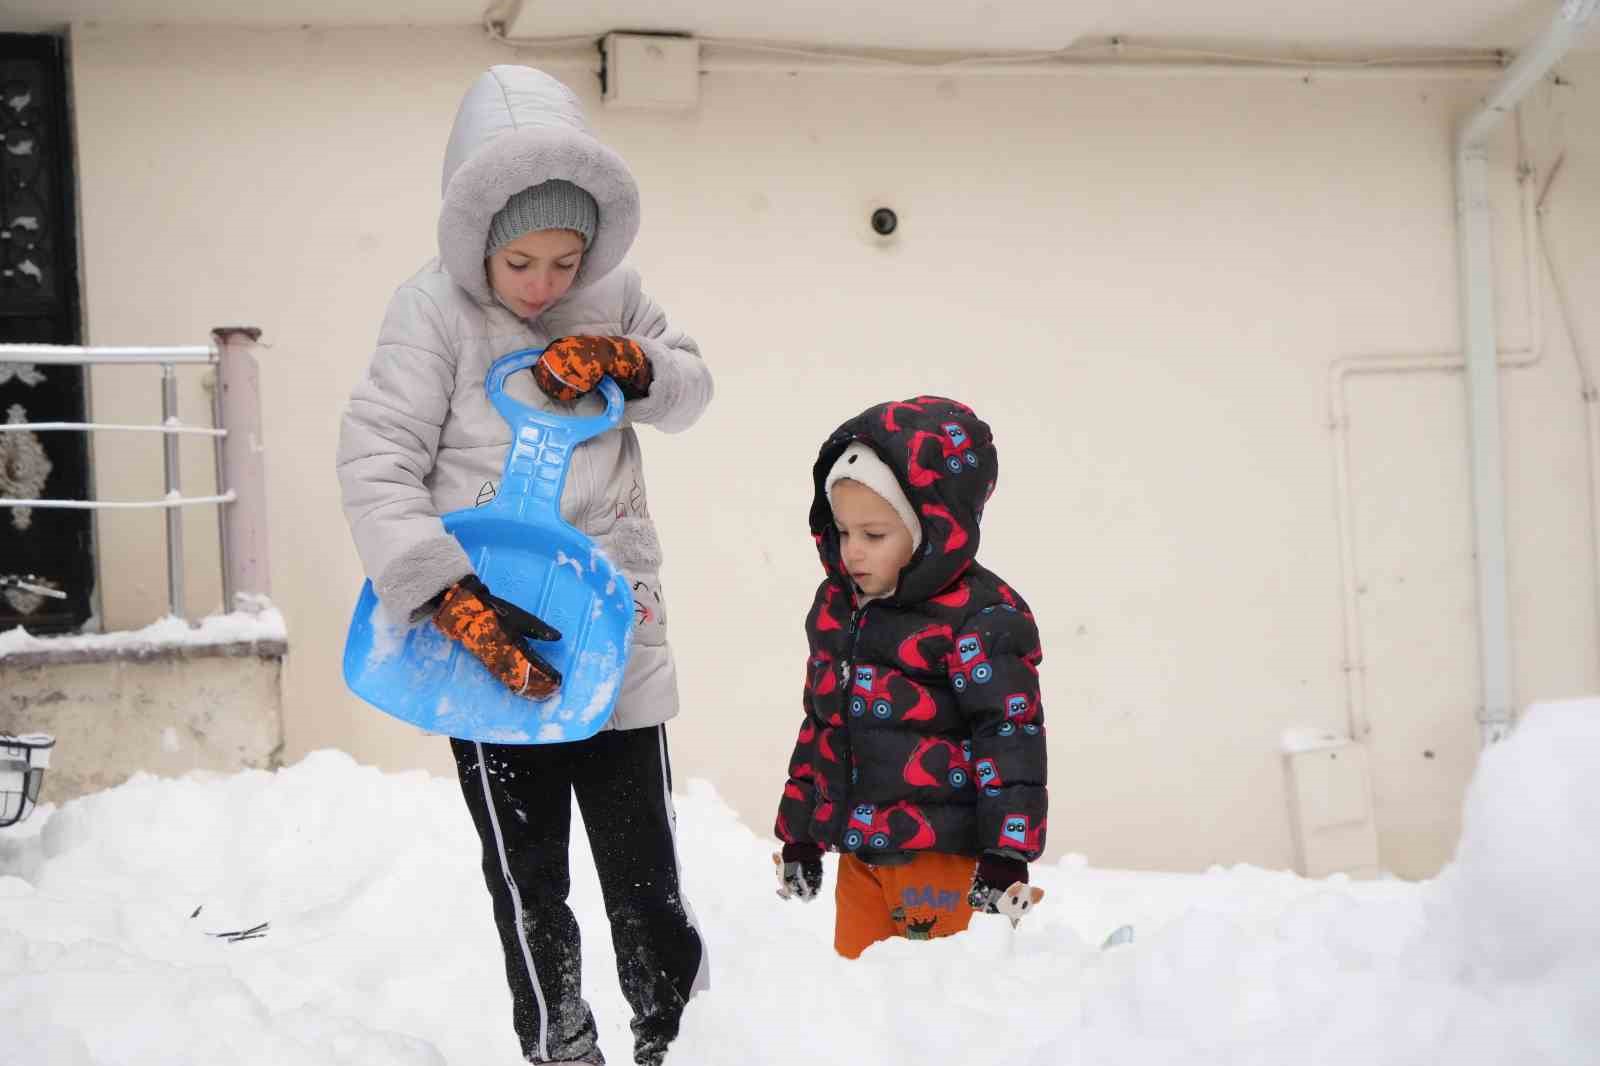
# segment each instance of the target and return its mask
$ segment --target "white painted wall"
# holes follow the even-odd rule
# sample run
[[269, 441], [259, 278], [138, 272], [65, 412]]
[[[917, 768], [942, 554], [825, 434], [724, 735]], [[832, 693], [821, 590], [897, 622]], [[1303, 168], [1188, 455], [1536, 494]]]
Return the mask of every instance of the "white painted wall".
[[[1052, 771], [1052, 852], [1083, 851], [1095, 864], [1185, 869], [1235, 861], [1286, 867], [1293, 853], [1278, 734], [1287, 727], [1345, 728], [1328, 366], [1341, 356], [1452, 351], [1457, 337], [1449, 130], [1483, 83], [1221, 79], [942, 80], [869, 76], [707, 75], [700, 110], [680, 116], [604, 112], [593, 80], [572, 72], [601, 135], [632, 162], [644, 191], [645, 225], [634, 256], [653, 295], [702, 342], [720, 391], [704, 422], [686, 436], [645, 439], [686, 710], [672, 731], [678, 776], [707, 776], [758, 830], [768, 826], [798, 717], [803, 613], [819, 573], [805, 526], [808, 463], [828, 429], [870, 403], [932, 390], [969, 400], [996, 426], [1004, 475], [987, 519], [984, 560], [1028, 595], [1043, 625]], [[93, 343], [199, 342], [213, 325], [255, 323], [272, 346], [263, 359], [275, 596], [289, 620], [287, 757], [332, 744], [381, 765], [448, 767], [444, 741], [420, 738], [342, 693], [337, 658], [360, 572], [341, 519], [331, 462], [342, 401], [366, 362], [387, 295], [432, 251], [439, 157], [459, 93], [483, 67], [515, 57], [470, 31], [277, 32], [88, 27], [73, 32], [88, 327]], [[1463, 384], [1457, 374], [1358, 379], [1350, 385], [1352, 482], [1380, 845], [1387, 868], [1430, 874], [1453, 849], [1460, 792], [1475, 756], [1476, 655]], [[1545, 361], [1504, 378], [1516, 680], [1520, 703], [1600, 691], [1600, 666], [1582, 410], [1568, 341], [1553, 323]], [[1548, 217], [1581, 331], [1600, 339], [1597, 179], [1600, 175], [1600, 63], [1588, 58], [1530, 105], [1527, 141], [1541, 176], [1567, 151]], [[159, 519], [107, 516], [101, 524], [106, 622], [134, 627], [162, 611]], [[1510, 137], [1499, 138], [1495, 169], [1502, 339], [1526, 340]], [[106, 495], [159, 492], [156, 445], [121, 441], [96, 453]], [[96, 374], [95, 414], [120, 420], [153, 414], [156, 385]], [[210, 516], [191, 519], [191, 612], [218, 606]], [[880, 202], [899, 211], [903, 231], [889, 244], [871, 237], [866, 216]], [[201, 447], [185, 470], [209, 469]]]

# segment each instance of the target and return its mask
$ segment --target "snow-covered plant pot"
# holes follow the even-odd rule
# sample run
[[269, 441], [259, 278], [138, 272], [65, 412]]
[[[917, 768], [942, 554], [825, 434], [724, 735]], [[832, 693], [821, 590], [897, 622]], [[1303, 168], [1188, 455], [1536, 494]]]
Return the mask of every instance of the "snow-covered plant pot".
[[49, 765], [51, 751], [55, 744], [55, 737], [42, 733], [16, 735], [0, 733], [0, 827], [15, 825], [27, 817], [36, 805], [44, 774]]

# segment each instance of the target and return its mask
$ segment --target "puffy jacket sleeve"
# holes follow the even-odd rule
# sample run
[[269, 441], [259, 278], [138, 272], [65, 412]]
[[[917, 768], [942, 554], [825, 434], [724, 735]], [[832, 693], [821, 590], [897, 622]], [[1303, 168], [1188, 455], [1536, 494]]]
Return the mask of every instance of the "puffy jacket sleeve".
[[831, 727], [818, 716], [814, 696], [819, 686], [835, 684], [835, 665], [815, 644], [810, 635], [816, 632], [815, 620], [820, 612], [827, 610], [826, 585], [818, 591], [816, 603], [808, 616], [807, 629], [810, 651], [807, 658], [801, 723], [791, 757], [775, 824], [775, 834], [786, 843], [814, 843], [826, 848], [828, 841], [814, 839], [813, 822], [828, 820], [826, 808], [820, 811], [818, 806], [827, 804], [829, 791], [823, 759], [833, 756]]
[[816, 741], [820, 727], [808, 710], [804, 715], [789, 763], [788, 775], [780, 801], [775, 826], [775, 835], [786, 843], [813, 843], [810, 829], [818, 798], [819, 778], [816, 765]]
[[369, 368], [353, 390], [342, 419], [337, 461], [343, 506], [362, 563], [388, 613], [398, 618], [414, 614], [431, 598], [473, 570], [456, 539], [445, 531], [426, 483], [435, 460], [454, 385], [455, 351], [447, 341], [440, 311], [426, 292], [410, 286], [398, 290], [389, 305]]
[[977, 801], [978, 844], [984, 849], [1033, 862], [1044, 850], [1048, 809], [1046, 745], [1037, 671], [1042, 656], [1037, 628], [1028, 614], [1005, 606], [973, 613], [956, 632], [956, 651], [949, 661], [950, 682], [960, 708], [970, 722]]
[[664, 312], [642, 289], [637, 273], [630, 271], [626, 284], [623, 323], [625, 334], [640, 344], [653, 365], [654, 379], [647, 397], [626, 404], [629, 421], [654, 425], [663, 432], [676, 433], [687, 429], [699, 419], [713, 396], [713, 382], [695, 341], [682, 330], [670, 325]]

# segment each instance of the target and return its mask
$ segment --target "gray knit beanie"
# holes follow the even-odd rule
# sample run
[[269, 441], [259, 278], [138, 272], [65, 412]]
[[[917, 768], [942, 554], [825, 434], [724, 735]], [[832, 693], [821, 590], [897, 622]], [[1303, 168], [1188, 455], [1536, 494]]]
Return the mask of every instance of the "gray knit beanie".
[[529, 232], [551, 229], [574, 230], [582, 236], [586, 250], [592, 242], [598, 223], [598, 207], [592, 195], [577, 185], [564, 180], [553, 179], [525, 189], [513, 195], [491, 221], [485, 251], [486, 257], [505, 245]]

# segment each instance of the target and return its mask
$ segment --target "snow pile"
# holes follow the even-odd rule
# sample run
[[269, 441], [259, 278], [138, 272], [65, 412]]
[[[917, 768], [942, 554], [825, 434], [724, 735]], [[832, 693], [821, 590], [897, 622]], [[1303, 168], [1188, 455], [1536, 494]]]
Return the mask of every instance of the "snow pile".
[[[1593, 901], [1600, 874], [1600, 702], [1534, 709], [1518, 732], [1488, 756], [1470, 795], [1460, 860], [1434, 883], [1317, 881], [1244, 866], [1185, 876], [1096, 870], [1076, 856], [1035, 870], [1048, 898], [1014, 933], [1001, 919], [978, 919], [967, 936], [928, 943], [887, 941], [851, 964], [831, 954], [831, 900], [806, 905], [775, 900], [769, 842], [744, 827], [703, 781], [678, 796], [685, 889], [708, 935], [714, 987], [692, 1003], [668, 1066], [794, 1066], [798, 1063], [1008, 1062], [1018, 1066], [1142, 1064], [1600, 1064], [1600, 922]], [[49, 810], [0, 837], [0, 1029], [7, 1062], [79, 1066], [490, 1066], [520, 1062], [474, 834], [454, 780], [380, 772], [324, 751], [280, 772], [164, 780], [147, 778]], [[628, 1062], [631, 1043], [584, 834], [573, 827], [573, 904], [585, 932], [584, 980], [610, 1061]], [[1106, 934], [1126, 922], [1138, 928], [1134, 943], [1101, 950]]]
[[1524, 718], [1510, 738], [1485, 752], [1466, 796], [1463, 832], [1454, 865], [1440, 877], [1443, 898], [1438, 923], [1448, 942], [1457, 949], [1452, 961], [1469, 977], [1482, 980], [1501, 978], [1522, 982], [1547, 980], [1571, 969], [1589, 969], [1592, 1012], [1600, 1018], [1600, 798], [1600, 699], [1537, 705]]
[[0, 658], [25, 652], [66, 651], [100, 651], [108, 653], [148, 652], [165, 647], [230, 644], [286, 640], [287, 629], [281, 612], [265, 600], [261, 600], [249, 610], [208, 616], [196, 624], [174, 616], [166, 617], [139, 630], [57, 637], [34, 637], [21, 626], [0, 632]]

